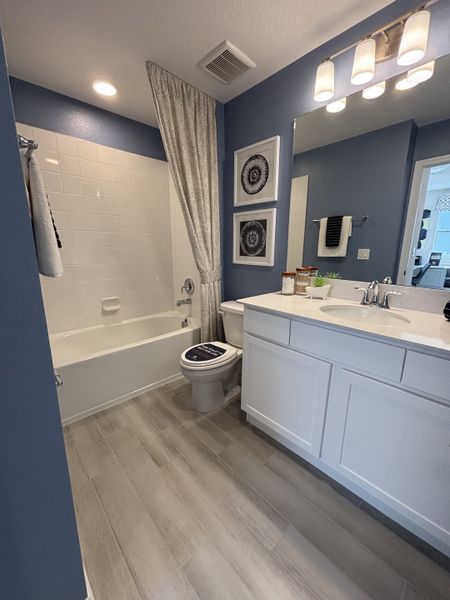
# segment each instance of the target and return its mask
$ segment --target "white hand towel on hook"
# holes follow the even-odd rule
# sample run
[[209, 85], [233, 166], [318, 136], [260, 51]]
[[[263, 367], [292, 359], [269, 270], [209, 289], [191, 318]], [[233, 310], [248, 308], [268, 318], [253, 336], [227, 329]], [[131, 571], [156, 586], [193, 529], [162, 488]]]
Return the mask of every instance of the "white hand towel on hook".
[[320, 219], [318, 247], [317, 257], [345, 257], [347, 254], [348, 241], [352, 234], [352, 216], [344, 216], [342, 220], [342, 225], [339, 245], [335, 247], [326, 247], [326, 241], [327, 217]]
[[39, 270], [41, 274], [50, 277], [61, 277], [63, 274], [63, 266], [61, 257], [57, 242], [50, 209], [42, 175], [37, 159], [33, 151], [29, 157], [23, 150], [20, 150], [24, 177], [27, 190], [35, 244]]

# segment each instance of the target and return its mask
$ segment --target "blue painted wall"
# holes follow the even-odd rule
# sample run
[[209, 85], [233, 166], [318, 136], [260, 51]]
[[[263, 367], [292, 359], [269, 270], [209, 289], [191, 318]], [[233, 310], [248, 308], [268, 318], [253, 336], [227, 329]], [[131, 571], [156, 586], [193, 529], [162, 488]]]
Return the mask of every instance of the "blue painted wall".
[[[10, 76], [10, 82], [16, 119], [19, 122], [64, 134], [70, 135], [122, 150], [139, 154], [166, 161], [165, 153], [159, 129], [124, 117], [33, 84]], [[149, 102], [151, 102], [151, 96], [149, 91]]]
[[0, 598], [18, 600], [84, 600], [86, 595], [56, 392], [31, 228], [17, 147], [15, 126], [2, 41], [0, 35], [0, 172], [1, 190], [0, 213], [0, 329], [1, 335], [0, 391]]
[[[316, 265], [322, 273], [338, 270], [344, 279], [366, 280], [368, 263], [357, 259], [357, 248], [370, 248], [370, 268], [371, 278], [380, 280], [389, 275], [394, 279], [396, 275], [411, 166], [416, 128], [412, 120], [295, 155], [293, 166], [293, 176], [309, 175], [304, 251], [304, 264]], [[349, 243], [347, 256], [342, 258], [317, 258], [317, 247], [319, 227], [311, 220], [324, 216], [337, 214], [359, 216], [367, 214], [371, 217], [361, 225], [355, 222]]]
[[414, 156], [414, 161], [415, 161], [437, 156], [450, 155], [450, 119], [442, 121], [419, 128], [417, 138]]
[[[226, 104], [225, 109], [226, 153], [224, 195], [224, 261], [225, 299], [237, 298], [280, 289], [280, 273], [285, 268], [292, 164], [292, 125], [294, 118], [319, 107], [313, 100], [313, 92], [316, 68], [323, 59], [411, 9], [417, 7], [417, 0], [398, 0], [383, 10], [295, 62]], [[233, 153], [237, 149], [277, 134], [281, 136], [279, 202], [267, 206], [276, 206], [278, 212], [277, 219], [275, 264], [273, 268], [253, 267], [232, 264], [233, 166]], [[448, 34], [450, 19], [450, 2], [441, 2], [429, 8], [432, 14], [428, 51], [428, 57], [433, 58], [447, 54], [450, 50], [450, 38]], [[335, 61], [336, 79], [336, 98], [358, 90], [349, 83], [353, 55], [349, 51]], [[387, 79], [402, 71], [393, 60], [378, 66], [376, 80]], [[247, 210], [244, 206], [238, 210]]]

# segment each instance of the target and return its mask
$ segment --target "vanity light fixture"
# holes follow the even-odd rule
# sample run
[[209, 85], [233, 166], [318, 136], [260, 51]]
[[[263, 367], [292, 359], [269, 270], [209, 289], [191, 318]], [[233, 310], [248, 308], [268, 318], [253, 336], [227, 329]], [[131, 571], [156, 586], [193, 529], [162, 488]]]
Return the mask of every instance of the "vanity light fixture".
[[422, 59], [426, 53], [428, 40], [430, 17], [430, 12], [426, 10], [421, 10], [412, 14], [406, 21], [398, 53], [397, 64], [403, 66], [408, 66], [414, 64]]
[[317, 102], [325, 102], [331, 99], [334, 95], [334, 63], [329, 59], [327, 59], [319, 65], [317, 69], [314, 93], [314, 100]]
[[380, 97], [385, 92], [386, 86], [386, 81], [382, 81], [366, 88], [362, 91], [362, 95], [364, 99], [374, 99]]
[[[404, 14], [380, 28], [368, 34], [366, 38], [341, 49], [331, 55], [318, 66], [316, 76], [314, 91], [314, 101], [319, 102], [327, 102], [333, 98], [335, 89], [334, 81], [335, 77], [334, 60], [338, 57], [354, 49], [354, 57], [350, 81], [354, 86], [363, 86], [372, 80], [375, 76], [376, 64], [396, 58], [399, 66], [408, 66], [419, 62], [425, 55], [427, 50], [430, 22], [430, 14], [429, 7], [441, 0], [428, 0], [414, 10]], [[414, 86], [410, 82], [419, 83], [431, 77], [433, 73], [434, 63], [426, 63], [428, 68], [425, 73], [425, 65], [419, 70], [412, 69], [407, 76], [408, 84], [402, 81], [397, 84], [397, 89], [408, 89]], [[376, 98], [384, 93], [384, 87], [382, 83], [375, 87], [369, 86], [363, 92], [363, 97], [367, 99]]]
[[419, 84], [416, 82], [412, 82], [407, 79], [407, 77], [405, 77], [398, 80], [395, 85], [395, 89], [401, 91], [410, 89], [414, 87]]
[[326, 110], [330, 113], [337, 113], [343, 111], [346, 107], [346, 97], [344, 97], [340, 99], [330, 103], [326, 105]]
[[435, 61], [434, 60], [412, 69], [408, 71], [407, 76], [407, 81], [415, 83], [420, 83], [425, 81], [429, 79], [433, 76], [434, 72]]
[[117, 95], [117, 90], [115, 86], [109, 82], [104, 80], [95, 80], [92, 85], [95, 92], [101, 95], [111, 97]]
[[376, 40], [370, 37], [363, 40], [356, 45], [351, 78], [351, 84], [357, 86], [364, 85], [373, 79], [375, 74], [376, 50]]

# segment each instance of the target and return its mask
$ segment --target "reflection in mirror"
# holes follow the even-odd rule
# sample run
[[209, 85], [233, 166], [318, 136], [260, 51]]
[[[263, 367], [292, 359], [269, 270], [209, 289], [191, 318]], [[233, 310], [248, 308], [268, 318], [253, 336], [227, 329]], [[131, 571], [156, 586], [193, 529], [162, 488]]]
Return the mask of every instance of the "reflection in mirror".
[[450, 289], [450, 55], [435, 62], [433, 77], [409, 89], [398, 89], [397, 82], [406, 78], [402, 75], [387, 81], [383, 95], [373, 98], [359, 92], [347, 97], [346, 108], [339, 113], [330, 113], [324, 106], [295, 120], [293, 172], [289, 226], [287, 269], [291, 270], [302, 265], [316, 265], [322, 273], [337, 271], [343, 278], [362, 281], [382, 280], [389, 275], [397, 284]]

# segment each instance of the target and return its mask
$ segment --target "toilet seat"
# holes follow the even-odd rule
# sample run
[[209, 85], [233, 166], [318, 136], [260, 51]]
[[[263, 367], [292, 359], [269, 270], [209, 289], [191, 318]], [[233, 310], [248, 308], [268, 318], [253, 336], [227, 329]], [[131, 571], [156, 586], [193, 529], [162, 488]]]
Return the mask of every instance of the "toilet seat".
[[183, 367], [187, 369], [198, 370], [205, 370], [223, 366], [235, 359], [238, 353], [238, 349], [233, 346], [222, 342], [215, 341], [213, 342], [207, 342], [190, 347], [182, 353], [180, 362]]

